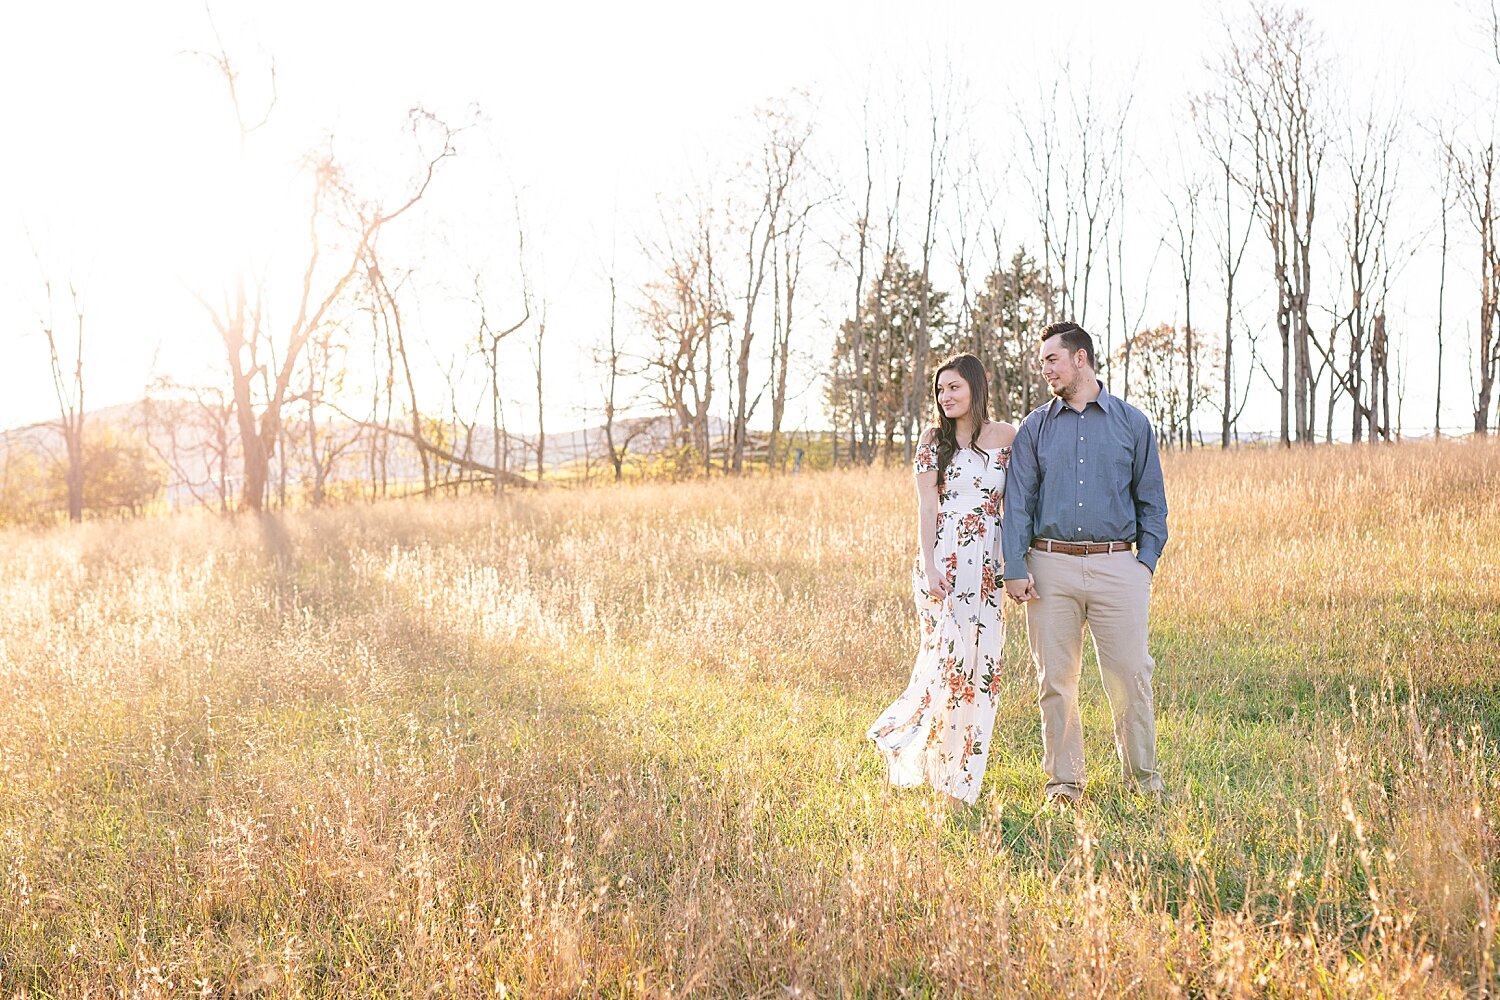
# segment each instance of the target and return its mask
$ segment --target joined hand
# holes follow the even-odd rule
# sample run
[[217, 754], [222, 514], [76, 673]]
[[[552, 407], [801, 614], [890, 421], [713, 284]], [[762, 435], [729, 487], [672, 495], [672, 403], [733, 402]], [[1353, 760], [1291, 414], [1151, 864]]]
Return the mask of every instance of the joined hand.
[[1014, 602], [1023, 604], [1040, 598], [1036, 590], [1033, 577], [1029, 576], [1025, 579], [1013, 579], [1005, 581], [1005, 589], [1007, 594]]

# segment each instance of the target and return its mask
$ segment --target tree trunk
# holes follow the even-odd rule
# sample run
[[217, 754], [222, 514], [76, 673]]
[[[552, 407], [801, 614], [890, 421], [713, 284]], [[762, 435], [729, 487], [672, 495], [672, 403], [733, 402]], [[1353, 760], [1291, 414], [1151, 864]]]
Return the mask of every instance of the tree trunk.
[[1448, 183], [1450, 174], [1445, 171], [1440, 220], [1441, 236], [1439, 296], [1436, 330], [1436, 397], [1434, 415], [1434, 438], [1442, 438], [1442, 398], [1444, 307], [1448, 246], [1447, 213], [1449, 197]]
[[1224, 365], [1223, 404], [1221, 416], [1221, 448], [1226, 450], [1230, 447], [1233, 428], [1233, 302], [1235, 274], [1233, 270], [1229, 270], [1226, 274], [1224, 333]]
[[546, 310], [544, 302], [535, 343], [535, 387], [537, 406], [537, 424], [538, 428], [536, 444], [537, 466], [537, 483], [541, 482], [545, 475], [545, 436], [543, 374], [544, 370], [543, 355], [543, 345], [546, 323]]

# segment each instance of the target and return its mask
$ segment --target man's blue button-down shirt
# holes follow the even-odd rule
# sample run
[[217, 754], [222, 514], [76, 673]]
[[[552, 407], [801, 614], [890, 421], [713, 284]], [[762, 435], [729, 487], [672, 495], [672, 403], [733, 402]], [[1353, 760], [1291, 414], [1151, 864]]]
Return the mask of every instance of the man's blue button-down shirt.
[[1135, 541], [1138, 557], [1153, 573], [1167, 539], [1167, 508], [1157, 444], [1149, 419], [1138, 409], [1106, 391], [1101, 384], [1099, 397], [1078, 411], [1056, 397], [1027, 416], [1018, 430], [1007, 471], [1002, 542], [1005, 579], [1024, 579], [1028, 576], [1024, 558], [1033, 538], [1041, 537], [1067, 541]]

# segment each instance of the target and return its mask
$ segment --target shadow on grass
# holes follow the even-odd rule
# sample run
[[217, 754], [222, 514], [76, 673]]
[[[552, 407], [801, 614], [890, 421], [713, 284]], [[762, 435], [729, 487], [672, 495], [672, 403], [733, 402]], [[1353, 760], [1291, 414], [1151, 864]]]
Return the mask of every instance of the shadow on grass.
[[[945, 851], [964, 853], [983, 845], [1014, 879], [1030, 880], [1039, 895], [1076, 864], [1083, 830], [1093, 839], [1092, 870], [1103, 875], [1122, 859], [1153, 902], [1173, 916], [1233, 913], [1247, 903], [1259, 910], [1282, 902], [1260, 888], [1292, 868], [1318, 871], [1323, 855], [1288, 836], [1294, 811], [1317, 817], [1321, 794], [1306, 774], [1255, 755], [1259, 751], [1289, 752], [1352, 714], [1350, 688], [1356, 702], [1382, 694], [1410, 697], [1404, 685], [1365, 672], [1318, 670], [1298, 644], [1283, 639], [1272, 645], [1236, 633], [1167, 636], [1158, 674], [1158, 708], [1164, 734], [1164, 764], [1175, 794], [1168, 806], [1154, 805], [1120, 788], [1110, 747], [1108, 712], [1090, 655], [1085, 669], [1089, 754], [1099, 774], [1078, 813], [1061, 816], [1038, 809], [1040, 783], [1030, 784], [1041, 743], [1030, 686], [1023, 675], [1009, 686], [993, 739], [1009, 748], [996, 756], [981, 805], [958, 811], [933, 833]], [[782, 811], [736, 813], [735, 754], [692, 730], [694, 686], [651, 685], [633, 689], [598, 683], [578, 671], [580, 659], [540, 643], [489, 640], [425, 620], [400, 587], [387, 582], [362, 591], [326, 563], [299, 590], [333, 616], [359, 605], [384, 617], [384, 629], [400, 646], [386, 651], [404, 661], [403, 707], [426, 720], [452, 715], [454, 690], [463, 692], [467, 725], [496, 727], [506, 716], [538, 729], [550, 747], [577, 747], [579, 757], [556, 761], [558, 786], [587, 785], [583, 774], [649, 768], [661, 777], [663, 810], [702, 809], [706, 794], [715, 798], [733, 835], [778, 833], [787, 858], [808, 863], [826, 855], [836, 866], [848, 863], [849, 842], [792, 827], [847, 824], [834, 811], [860, 789], [831, 790], [803, 809], [783, 808], [798, 801], [802, 762], [788, 761], [783, 772], [759, 773], [760, 788]], [[1424, 688], [1422, 704], [1496, 724], [1495, 693], [1482, 682], [1453, 683]], [[786, 691], [774, 685], [740, 684], [734, 708], [750, 720]], [[847, 710], [848, 695], [829, 691], [800, 695], [812, 720]], [[693, 846], [658, 845], [654, 858], [633, 861], [659, 876], [662, 866], [690, 865]], [[857, 726], [844, 735], [808, 736], [808, 753], [829, 741], [863, 745]], [[846, 778], [853, 783], [881, 781], [863, 766]], [[885, 828], [884, 835], [897, 841], [922, 834]], [[537, 816], [538, 839], [557, 822]], [[880, 840], [879, 828], [856, 831], [861, 838]], [[671, 880], [658, 883], [665, 906]], [[877, 827], [889, 817], [878, 811], [871, 821]], [[613, 652], [628, 661], [628, 645]], [[721, 883], [737, 892], [733, 875]]]

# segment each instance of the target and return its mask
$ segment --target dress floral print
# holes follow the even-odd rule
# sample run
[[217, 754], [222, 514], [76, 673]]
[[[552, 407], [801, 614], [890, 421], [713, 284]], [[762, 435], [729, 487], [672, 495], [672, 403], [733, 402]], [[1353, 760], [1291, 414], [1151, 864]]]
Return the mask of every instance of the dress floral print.
[[[997, 672], [1005, 633], [1000, 598], [1001, 577], [1000, 516], [1006, 474], [1000, 455], [992, 452], [988, 458], [968, 449], [956, 451], [939, 486], [935, 561], [951, 588], [947, 597], [938, 601], [927, 592], [921, 556], [915, 560], [912, 579], [922, 643], [906, 689], [867, 732], [887, 761], [891, 783], [902, 787], [926, 783], [970, 804], [978, 798], [996, 711]], [[914, 470], [919, 473], [937, 470], [937, 445], [924, 443], [917, 451]]]

